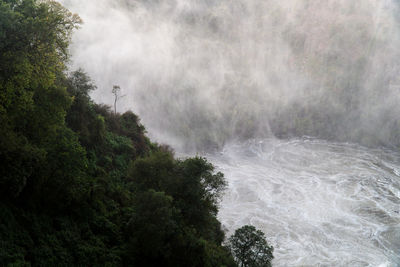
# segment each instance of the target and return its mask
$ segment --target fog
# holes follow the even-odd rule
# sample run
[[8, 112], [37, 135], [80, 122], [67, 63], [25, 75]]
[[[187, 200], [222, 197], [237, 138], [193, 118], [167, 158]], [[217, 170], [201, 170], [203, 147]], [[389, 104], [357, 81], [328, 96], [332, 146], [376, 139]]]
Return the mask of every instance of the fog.
[[[254, 0], [214, 0], [192, 1], [186, 0], [154, 1], [61, 0], [64, 5], [81, 16], [85, 24], [73, 36], [71, 69], [82, 67], [94, 79], [99, 89], [92, 95], [97, 102], [113, 104], [112, 84], [120, 85], [126, 97], [118, 103], [118, 111], [130, 109], [139, 114], [152, 137], [172, 145], [178, 149], [204, 149], [221, 146], [228, 140], [289, 134], [296, 127], [295, 135], [312, 135], [346, 141], [362, 141], [385, 145], [394, 143], [393, 129], [399, 126], [399, 65], [400, 29], [397, 3], [389, 0], [326, 0], [322, 1], [294, 0], [290, 1]], [[293, 120], [293, 114], [306, 113], [301, 121], [311, 120], [313, 125]], [[324, 130], [330, 123], [335, 125], [328, 135]]]

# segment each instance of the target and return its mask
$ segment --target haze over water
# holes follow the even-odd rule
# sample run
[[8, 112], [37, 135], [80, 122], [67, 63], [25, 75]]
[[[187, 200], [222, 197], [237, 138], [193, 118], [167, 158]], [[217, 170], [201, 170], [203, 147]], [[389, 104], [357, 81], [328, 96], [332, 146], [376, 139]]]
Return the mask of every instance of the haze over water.
[[295, 129], [301, 135], [328, 136], [337, 140], [388, 145], [400, 145], [400, 113], [400, 21], [399, 2], [395, 0], [187, 0], [159, 1], [155, 0], [59, 0], [82, 17], [84, 24], [74, 35], [72, 49], [72, 68], [83, 67], [99, 86], [92, 96], [97, 101], [113, 105], [111, 89], [114, 84], [120, 85], [126, 97], [118, 103], [118, 111], [130, 109], [139, 114], [150, 134], [158, 140], [172, 145], [176, 148], [194, 151], [221, 145], [228, 140], [267, 137], [273, 134], [288, 134]]

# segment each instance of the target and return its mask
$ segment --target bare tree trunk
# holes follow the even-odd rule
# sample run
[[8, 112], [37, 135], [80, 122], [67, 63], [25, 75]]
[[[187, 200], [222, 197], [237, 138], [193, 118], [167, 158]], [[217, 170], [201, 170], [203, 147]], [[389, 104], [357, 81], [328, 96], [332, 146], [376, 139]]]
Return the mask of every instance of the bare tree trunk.
[[117, 95], [115, 95], [114, 108], [114, 113], [116, 116], [116, 107], [117, 99]]

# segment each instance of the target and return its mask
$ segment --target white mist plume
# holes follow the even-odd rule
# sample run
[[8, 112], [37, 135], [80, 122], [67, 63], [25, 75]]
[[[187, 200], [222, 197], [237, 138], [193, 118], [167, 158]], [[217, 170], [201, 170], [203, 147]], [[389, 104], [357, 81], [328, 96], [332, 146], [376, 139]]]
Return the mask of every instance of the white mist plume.
[[[324, 117], [339, 121], [341, 125], [350, 125], [357, 132], [369, 132], [385, 141], [390, 138], [390, 129], [399, 123], [400, 84], [398, 80], [400, 56], [400, 26], [396, 13], [399, 4], [390, 0], [281, 0], [205, 0], [201, 1], [181, 0], [160, 1], [130, 0], [61, 0], [62, 4], [82, 17], [84, 24], [74, 35], [72, 49], [74, 67], [82, 67], [95, 81], [99, 89], [92, 95], [96, 101], [112, 104], [112, 84], [119, 84], [127, 96], [121, 103], [120, 111], [130, 109], [139, 114], [150, 133], [160, 141], [169, 143], [178, 148], [182, 143], [206, 146], [220, 144], [231, 138], [248, 138], [269, 135], [271, 122], [276, 118], [292, 120], [282, 113], [296, 105], [306, 110], [313, 109], [328, 115]], [[348, 137], [360, 135], [338, 128], [336, 134]]]

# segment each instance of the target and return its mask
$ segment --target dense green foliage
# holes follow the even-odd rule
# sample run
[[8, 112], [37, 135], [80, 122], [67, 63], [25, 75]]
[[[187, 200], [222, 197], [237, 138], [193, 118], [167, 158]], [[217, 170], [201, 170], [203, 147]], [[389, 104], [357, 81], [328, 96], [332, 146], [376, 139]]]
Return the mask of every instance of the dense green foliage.
[[[39, 171], [48, 174], [55, 172], [57, 158], [49, 157], [58, 153], [57, 149], [65, 150], [64, 157], [69, 153], [79, 166], [74, 169], [75, 173], [63, 174], [65, 179], [80, 179], [84, 165], [84, 152], [82, 148], [74, 145], [75, 136], [64, 126], [64, 118], [66, 111], [72, 100], [64, 87], [58, 85], [58, 76], [62, 74], [67, 53], [68, 42], [71, 31], [78, 23], [79, 19], [54, 2], [38, 4], [32, 1], [0, 1], [0, 122], [1, 126], [0, 131], [0, 160], [2, 164], [0, 170], [2, 195], [17, 197], [25, 187], [30, 187], [31, 191], [35, 190], [37, 184], [48, 183], [40, 178]], [[56, 147], [50, 144], [61, 141], [63, 141]], [[76, 164], [73, 162], [64, 162], [66, 168], [68, 164]]]
[[271, 267], [271, 261], [274, 257], [273, 256], [273, 247], [269, 246], [262, 231], [258, 230], [253, 226], [245, 225], [235, 231], [234, 235], [229, 238], [230, 247], [233, 254], [238, 263], [242, 267]]
[[67, 75], [65, 65], [68, 58], [68, 45], [71, 32], [80, 22], [78, 17], [70, 13], [59, 4], [52, 1], [18, 0], [0, 0], [0, 209], [0, 266], [220, 266], [236, 266], [229, 250], [221, 245], [224, 239], [224, 234], [216, 217], [218, 210], [217, 204], [220, 194], [226, 185], [223, 174], [214, 172], [214, 167], [201, 156], [177, 161], [168, 147], [158, 145], [150, 142], [137, 116], [131, 112], [116, 114], [107, 106], [96, 104], [89, 98], [89, 93], [96, 88], [88, 76], [80, 70]]

